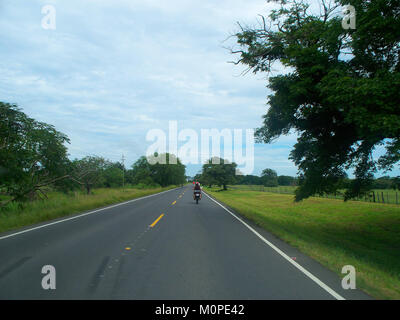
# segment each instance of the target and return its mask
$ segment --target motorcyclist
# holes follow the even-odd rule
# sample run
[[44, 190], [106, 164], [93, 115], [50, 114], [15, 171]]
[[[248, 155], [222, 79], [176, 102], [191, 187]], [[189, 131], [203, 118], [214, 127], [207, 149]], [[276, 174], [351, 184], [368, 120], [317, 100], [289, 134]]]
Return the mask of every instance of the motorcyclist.
[[193, 196], [195, 200], [195, 194], [196, 190], [200, 190], [200, 199], [202, 198], [201, 187], [199, 182], [196, 182], [193, 189], [194, 191], [194, 192]]

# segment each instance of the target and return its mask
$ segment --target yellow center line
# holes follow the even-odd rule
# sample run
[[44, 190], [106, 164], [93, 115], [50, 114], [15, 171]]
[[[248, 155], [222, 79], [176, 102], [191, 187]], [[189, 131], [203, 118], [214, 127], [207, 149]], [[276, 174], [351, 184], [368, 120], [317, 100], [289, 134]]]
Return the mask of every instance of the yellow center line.
[[165, 214], [161, 214], [150, 226], [150, 227], [154, 227], [158, 222], [164, 215]]

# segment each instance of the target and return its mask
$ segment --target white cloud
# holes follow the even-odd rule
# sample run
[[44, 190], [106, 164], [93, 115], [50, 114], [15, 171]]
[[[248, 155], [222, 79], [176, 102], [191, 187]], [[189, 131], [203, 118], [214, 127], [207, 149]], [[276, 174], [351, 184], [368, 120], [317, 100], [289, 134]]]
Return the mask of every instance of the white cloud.
[[[80, 157], [91, 154], [98, 154], [117, 161], [124, 152], [128, 165], [145, 153], [148, 143], [144, 140], [148, 130], [156, 128], [168, 129], [168, 120], [177, 120], [179, 129], [190, 128], [198, 131], [202, 128], [255, 128], [262, 125], [262, 115], [267, 111], [266, 100], [269, 93], [264, 76], [250, 74], [239, 76], [245, 67], [226, 63], [236, 59], [223, 47], [233, 44], [233, 39], [223, 42], [229, 35], [238, 30], [237, 21], [255, 25], [258, 14], [265, 14], [272, 5], [263, 0], [245, 1], [241, 0], [201, 1], [175, 0], [168, 1], [156, 0], [89, 0], [85, 1], [37, 0], [2, 0], [0, 8], [0, 93], [2, 100], [19, 104], [27, 114], [41, 121], [51, 123], [71, 138], [69, 149], [71, 157]], [[255, 166], [258, 171], [270, 165], [283, 169], [278, 171], [296, 173], [295, 166], [286, 158], [296, 138], [292, 135], [281, 139], [273, 145], [256, 147]], [[41, 29], [41, 6], [52, 3], [57, 9], [57, 29], [53, 31]], [[187, 173], [194, 174], [195, 167]], [[277, 65], [277, 73], [283, 66]]]

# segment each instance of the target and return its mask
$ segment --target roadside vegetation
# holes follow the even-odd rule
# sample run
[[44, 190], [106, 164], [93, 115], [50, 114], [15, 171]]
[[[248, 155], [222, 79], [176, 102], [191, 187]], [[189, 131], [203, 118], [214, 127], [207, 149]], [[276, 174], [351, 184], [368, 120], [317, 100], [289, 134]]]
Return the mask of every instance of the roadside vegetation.
[[71, 160], [67, 152], [68, 136], [58, 131], [51, 125], [37, 121], [29, 117], [15, 104], [0, 102], [0, 232], [10, 230], [67, 215], [135, 198], [168, 189], [172, 186], [186, 183], [185, 167], [175, 155], [166, 153], [162, 154], [155, 153], [150, 157], [141, 157], [129, 168], [125, 168], [124, 162], [114, 162], [99, 156], [93, 155]]
[[371, 203], [330, 199], [311, 197], [301, 202], [294, 202], [293, 195], [254, 191], [234, 190], [223, 191], [219, 188], [206, 188], [207, 192], [239, 213], [321, 263], [341, 276], [341, 270], [344, 265], [353, 265], [357, 272], [357, 287], [374, 297], [382, 299], [400, 299], [400, 207], [395, 205], [386, 205]]
[[[193, 180], [198, 181], [202, 184], [211, 187], [214, 185], [219, 186], [226, 190], [229, 188], [240, 190], [265, 191], [277, 193], [291, 194], [295, 195], [299, 187], [299, 178], [285, 175], [279, 175], [275, 170], [268, 168], [264, 169], [260, 176], [254, 175], [236, 175], [237, 165], [220, 158], [211, 158], [203, 167], [201, 172], [194, 176]], [[400, 204], [399, 177], [384, 176], [377, 178], [371, 178], [371, 183], [369, 191], [359, 195], [355, 194], [352, 198], [346, 198], [346, 193], [355, 181], [355, 179], [348, 178], [347, 174], [337, 181], [337, 189], [326, 192], [318, 192], [314, 196], [334, 199], [351, 200], [379, 203]]]
[[[258, 185], [264, 192], [233, 189], [228, 186], [228, 191], [211, 188], [208, 192], [244, 216], [291, 244], [339, 274], [344, 264], [356, 266], [358, 287], [377, 298], [400, 299], [400, 209], [398, 205], [356, 201], [368, 197], [372, 190], [376, 202], [396, 202], [396, 195], [391, 189], [400, 190], [400, 176], [375, 178], [379, 170], [385, 174], [398, 167], [400, 159], [400, 132], [399, 93], [400, 76], [399, 41], [400, 37], [399, 1], [334, 0], [330, 1], [278, 0], [268, 16], [259, 15], [258, 23], [241, 25], [233, 37], [237, 43], [230, 50], [237, 58], [235, 64], [246, 67], [245, 71], [264, 76], [270, 90], [262, 123], [255, 133], [256, 142], [267, 143], [294, 132], [298, 137], [288, 157], [298, 168], [298, 177], [279, 177], [273, 170], [265, 169], [260, 176], [245, 176], [228, 185]], [[338, 13], [345, 7], [354, 9], [354, 27], [344, 27], [344, 19]], [[220, 186], [222, 182], [209, 179], [204, 170], [199, 177], [208, 186]], [[282, 194], [265, 192], [278, 190], [283, 186], [289, 194]], [[377, 156], [372, 156], [377, 147], [381, 147]], [[336, 197], [341, 200], [323, 198], [323, 196]], [[350, 171], [355, 178], [347, 179]], [[316, 4], [320, 10], [312, 10]]]
[[60, 192], [52, 192], [48, 193], [48, 199], [44, 200], [36, 200], [24, 203], [14, 202], [8, 204], [7, 207], [0, 211], [0, 233], [28, 226], [58, 218], [113, 204], [118, 203], [156, 193], [174, 188], [176, 186], [163, 187], [151, 187], [142, 185], [130, 187], [124, 189], [120, 188], [105, 188], [93, 189], [90, 195], [83, 191], [75, 191], [66, 193]]
[[[363, 196], [355, 198], [351, 200], [358, 201], [373, 202], [377, 203], [392, 204], [400, 204], [400, 191], [393, 189], [386, 188], [388, 189], [373, 189]], [[281, 185], [273, 187], [269, 187], [262, 185], [232, 185], [228, 187], [237, 190], [252, 191], [273, 192], [271, 193], [290, 194], [295, 195], [296, 186], [289, 186]], [[338, 190], [336, 194], [324, 194], [319, 197], [334, 199], [339, 199], [343, 200], [344, 198], [345, 189], [341, 189], [343, 190]]]
[[[282, 136], [295, 132], [298, 137], [288, 157], [299, 169], [298, 186], [295, 195], [296, 202], [318, 194], [332, 194], [343, 188], [341, 183], [351, 169], [355, 177], [347, 187], [344, 195], [347, 200], [363, 196], [372, 189], [374, 175], [380, 170], [388, 173], [400, 162], [400, 116], [399, 109], [400, 93], [398, 89], [400, 85], [400, 8], [399, 1], [376, 0], [372, 1], [360, 0], [278, 0], [268, 16], [259, 15], [259, 19], [253, 24], [239, 24], [238, 32], [233, 35], [236, 43], [231, 49], [236, 58], [234, 63], [246, 68], [244, 73], [251, 72], [266, 78], [266, 85], [270, 91], [266, 103], [266, 109], [261, 126], [255, 132], [256, 142], [271, 143]], [[344, 21], [339, 12], [350, 7], [353, 11], [353, 27], [344, 27]], [[378, 147], [382, 148], [373, 156], [374, 152]]]

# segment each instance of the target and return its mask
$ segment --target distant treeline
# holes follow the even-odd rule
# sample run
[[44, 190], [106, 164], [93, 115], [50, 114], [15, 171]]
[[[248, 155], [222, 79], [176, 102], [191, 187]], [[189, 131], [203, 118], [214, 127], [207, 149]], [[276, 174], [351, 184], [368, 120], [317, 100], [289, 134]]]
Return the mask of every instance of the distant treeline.
[[202, 166], [202, 172], [193, 177], [193, 180], [198, 181], [203, 184], [210, 186], [215, 185], [222, 186], [225, 190], [228, 184], [231, 185], [235, 184], [244, 185], [263, 185], [269, 187], [274, 187], [279, 185], [284, 186], [296, 186], [298, 183], [298, 179], [294, 177], [282, 175], [278, 177], [276, 171], [268, 168], [263, 171], [261, 176], [251, 175], [236, 175], [237, 163], [230, 163], [226, 160], [218, 158], [212, 158]]
[[[98, 156], [89, 156], [79, 159], [69, 160], [66, 144], [70, 142], [69, 138], [64, 134], [58, 131], [51, 125], [31, 119], [15, 104], [0, 102], [0, 208], [10, 202], [31, 200], [39, 198], [47, 198], [46, 191], [53, 190], [66, 192], [80, 188], [90, 195], [92, 188], [98, 187], [120, 187], [126, 184], [145, 186], [165, 186], [184, 183], [186, 181], [185, 167], [178, 158], [175, 165], [159, 164], [150, 164], [146, 157], [142, 157], [132, 165], [131, 169], [126, 170], [121, 162], [113, 162]], [[176, 156], [167, 154], [163, 155], [154, 154], [155, 157], [164, 156], [168, 160]]]
[[238, 176], [237, 180], [237, 184], [242, 185], [262, 185], [270, 187], [277, 186], [297, 186], [299, 180], [295, 177], [283, 175], [270, 179], [266, 178], [265, 176], [263, 177], [252, 175], [246, 175], [244, 176]]
[[[236, 184], [241, 185], [262, 185], [267, 187], [286, 186], [298, 186], [299, 181], [298, 177], [289, 176], [285, 175], [278, 175], [275, 170], [269, 169], [265, 169], [261, 176], [253, 175], [245, 175], [236, 177]], [[399, 177], [394, 177], [384, 176], [373, 180], [372, 189], [396, 189], [399, 184]], [[348, 189], [354, 179], [346, 178], [341, 181], [341, 189]]]
[[[399, 189], [400, 184], [400, 180], [399, 177], [394, 177], [385, 176], [375, 179], [373, 179], [372, 185], [372, 189]], [[350, 185], [351, 181], [354, 181], [351, 179], [346, 179], [345, 178], [344, 183], [346, 187]]]

